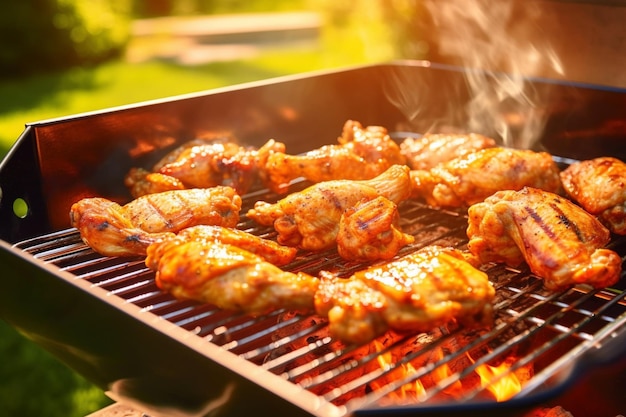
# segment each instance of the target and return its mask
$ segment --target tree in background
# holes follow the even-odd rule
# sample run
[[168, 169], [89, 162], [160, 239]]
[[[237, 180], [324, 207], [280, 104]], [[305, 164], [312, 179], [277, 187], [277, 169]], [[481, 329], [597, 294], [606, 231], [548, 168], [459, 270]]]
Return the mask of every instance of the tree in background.
[[13, 77], [47, 71], [61, 70], [80, 65], [94, 65], [119, 56], [124, 50], [129, 38], [132, 0], [23, 0], [18, 2], [4, 2], [0, 9], [0, 76]]

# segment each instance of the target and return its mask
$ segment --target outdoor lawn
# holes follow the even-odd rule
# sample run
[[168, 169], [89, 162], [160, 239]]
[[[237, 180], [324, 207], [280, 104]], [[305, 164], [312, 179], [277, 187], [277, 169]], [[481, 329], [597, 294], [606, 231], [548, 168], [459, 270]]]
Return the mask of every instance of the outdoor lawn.
[[[35, 76], [0, 81], [0, 156], [4, 156], [23, 129], [25, 123], [181, 94], [301, 72], [386, 61], [393, 58], [391, 50], [385, 43], [384, 37], [363, 36], [363, 32], [345, 27], [324, 30], [319, 41], [308, 46], [267, 48], [262, 54], [251, 58], [231, 61], [211, 62], [194, 66], [184, 66], [169, 62], [154, 60], [141, 63], [130, 63], [121, 59], [92, 68], [78, 68], [59, 73], [47, 73]], [[24, 338], [5, 322], [0, 319], [0, 416], [82, 417], [111, 403], [102, 391], [70, 370], [36, 345]]]

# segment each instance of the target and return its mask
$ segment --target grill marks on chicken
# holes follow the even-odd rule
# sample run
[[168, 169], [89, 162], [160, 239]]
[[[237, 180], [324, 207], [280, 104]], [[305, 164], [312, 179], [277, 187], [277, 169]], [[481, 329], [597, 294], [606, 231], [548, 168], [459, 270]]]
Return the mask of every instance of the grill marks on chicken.
[[314, 307], [313, 298], [320, 280], [307, 274], [286, 272], [257, 255], [236, 246], [216, 241], [200, 240], [166, 241], [150, 245], [148, 252], [149, 265], [156, 271], [156, 282], [159, 287], [180, 299], [189, 299], [211, 304], [223, 309], [254, 314], [262, 314], [277, 309], [283, 308], [296, 311], [312, 312]]
[[610, 232], [595, 218], [575, 204], [564, 198], [552, 193], [528, 187], [518, 191], [507, 190], [498, 192], [484, 201], [470, 207], [467, 234], [469, 238], [468, 250], [482, 262], [501, 262], [511, 266], [518, 266], [525, 261], [533, 273], [544, 280], [544, 286], [551, 290], [560, 290], [579, 284], [587, 284], [597, 288], [603, 288], [614, 284], [619, 280], [622, 261], [619, 255], [609, 249], [603, 248], [610, 240]]
[[365, 201], [345, 210], [340, 218], [339, 227], [336, 239], [338, 253], [344, 259], [352, 261], [366, 261], [387, 260], [395, 257], [401, 248], [414, 242], [415, 238], [411, 235], [402, 232], [399, 225], [400, 216], [396, 204], [384, 197], [380, 196], [372, 200]]
[[442, 163], [429, 170], [414, 170], [410, 172], [413, 183], [413, 198], [422, 198], [430, 205], [434, 207], [467, 207], [483, 200], [497, 191], [506, 190], [519, 190], [525, 186], [537, 188], [552, 192], [560, 191], [561, 185], [558, 168], [549, 153], [496, 147], [479, 150], [450, 161]]
[[170, 191], [140, 197], [122, 206], [104, 198], [85, 198], [73, 204], [70, 210], [70, 225], [79, 230], [81, 237], [85, 243], [98, 253], [107, 256], [145, 255], [146, 249], [151, 243], [172, 237], [182, 229], [201, 224], [217, 225], [234, 228], [238, 223], [242, 202], [241, 198], [232, 187], [219, 186], [206, 189], [194, 189]]
[[386, 170], [393, 165], [405, 163], [405, 159], [401, 152], [398, 144], [390, 138], [387, 131], [384, 127], [376, 126], [363, 127], [358, 121], [348, 120], [344, 125], [342, 134], [338, 139], [339, 144], [326, 145], [301, 155], [290, 155], [283, 152], [275, 152], [268, 156], [265, 171], [269, 188], [278, 194], [287, 193], [290, 182], [296, 178], [301, 177], [313, 182], [320, 182], [340, 179], [345, 180], [360, 180], [373, 178]]
[[409, 197], [411, 190], [408, 166], [395, 165], [371, 180], [338, 180], [322, 182], [311, 186], [302, 191], [293, 193], [273, 204], [259, 201], [247, 212], [247, 216], [262, 225], [273, 226], [278, 233], [277, 241], [281, 244], [314, 251], [318, 251], [335, 247], [341, 217], [345, 210], [358, 204], [382, 196], [397, 204]]
[[626, 235], [626, 163], [616, 158], [610, 157], [600, 157], [589, 160], [574, 163], [561, 172], [561, 178], [564, 188], [568, 195], [590, 213], [598, 217], [601, 222], [613, 232], [620, 235]]
[[374, 266], [358, 272], [347, 278], [341, 278], [327, 274], [321, 278], [318, 290], [315, 295], [315, 307], [318, 314], [328, 317], [331, 335], [347, 343], [366, 343], [390, 329], [402, 332], [414, 332], [425, 331], [454, 320], [468, 326], [487, 325], [491, 323], [493, 315], [492, 303], [495, 291], [486, 274], [472, 266], [457, 249], [430, 246], [383, 265]]
[[267, 141], [259, 150], [249, 147], [244, 147], [230, 141], [197, 139], [184, 144], [169, 153], [152, 167], [151, 171], [141, 168], [131, 168], [125, 179], [125, 184], [135, 198], [147, 194], [177, 189], [194, 188], [207, 188], [219, 185], [230, 186], [241, 194], [246, 192], [256, 180], [266, 178], [262, 171], [271, 153], [285, 150], [284, 144], [271, 140]]
[[162, 252], [173, 246], [179, 245], [186, 242], [193, 241], [205, 242], [208, 244], [215, 242], [232, 245], [240, 249], [248, 251], [261, 257], [266, 261], [278, 266], [286, 265], [294, 259], [297, 253], [297, 249], [280, 245], [275, 242], [238, 229], [214, 225], [199, 225], [186, 228], [179, 232], [176, 237], [169, 238], [167, 243], [162, 243], [156, 248], [151, 249], [145, 262], [148, 267], [154, 270], [157, 270], [158, 259], [162, 257]]
[[401, 152], [405, 157], [408, 165], [414, 170], [428, 170], [434, 168], [437, 164], [463, 157], [471, 153], [482, 149], [495, 147], [497, 144], [495, 140], [486, 136], [477, 133], [461, 134], [448, 134], [428, 133], [418, 138], [407, 138], [402, 141], [400, 145]]

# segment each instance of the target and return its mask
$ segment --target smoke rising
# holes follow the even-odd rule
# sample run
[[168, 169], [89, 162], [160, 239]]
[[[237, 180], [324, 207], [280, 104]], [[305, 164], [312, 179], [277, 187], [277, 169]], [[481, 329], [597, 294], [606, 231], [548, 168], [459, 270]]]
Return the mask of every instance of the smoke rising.
[[[563, 66], [548, 37], [543, 35], [540, 20], [542, 3], [537, 1], [497, 0], [423, 0], [422, 5], [432, 20], [432, 29], [428, 35], [437, 48], [437, 55], [446, 62], [469, 69], [466, 73], [466, 85], [470, 92], [470, 99], [465, 110], [465, 120], [462, 128], [468, 131], [489, 134], [493, 132], [502, 139], [504, 145], [520, 148], [531, 148], [537, 141], [545, 126], [546, 118], [541, 104], [537, 102], [531, 83], [526, 82], [526, 77], [544, 73], [565, 75]], [[407, 110], [409, 117], [416, 118], [421, 107], [417, 105], [417, 109]], [[449, 122], [458, 123], [457, 117], [451, 113], [447, 115]], [[403, 107], [412, 103], [408, 97], [402, 97]], [[454, 112], [452, 105], [449, 111]]]

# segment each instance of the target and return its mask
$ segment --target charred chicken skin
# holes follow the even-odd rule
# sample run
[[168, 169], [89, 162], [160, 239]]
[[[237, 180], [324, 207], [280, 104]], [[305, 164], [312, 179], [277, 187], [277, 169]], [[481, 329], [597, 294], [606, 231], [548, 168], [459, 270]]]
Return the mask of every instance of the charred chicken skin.
[[341, 217], [336, 239], [338, 252], [342, 258], [351, 261], [364, 261], [387, 260], [395, 257], [401, 248], [414, 242], [414, 237], [401, 231], [399, 225], [399, 214], [397, 205], [385, 197], [379, 196], [374, 199], [360, 203], [345, 210]]
[[293, 193], [273, 204], [261, 201], [256, 202], [255, 206], [247, 212], [247, 216], [262, 225], [273, 226], [278, 233], [277, 241], [281, 244], [316, 251], [327, 249], [335, 246], [341, 217], [345, 210], [358, 204], [382, 196], [397, 204], [410, 196], [411, 188], [408, 166], [403, 165], [395, 165], [371, 180], [341, 180], [327, 181], [315, 184], [300, 192]]
[[297, 252], [296, 248], [283, 246], [271, 240], [266, 239], [238, 229], [214, 225], [199, 225], [186, 228], [179, 232], [176, 236], [169, 239], [169, 243], [164, 243], [152, 250], [150, 255], [146, 260], [146, 265], [152, 269], [157, 269], [157, 263], [161, 256], [161, 251], [168, 250], [169, 246], [174, 246], [191, 241], [197, 241], [210, 243], [217, 242], [234, 246], [260, 256], [266, 261], [278, 266], [287, 264], [295, 258]]
[[552, 192], [558, 192], [561, 187], [561, 182], [558, 168], [549, 153], [494, 147], [473, 152], [462, 157], [440, 164], [429, 170], [414, 170], [410, 172], [413, 183], [413, 198], [424, 198], [428, 204], [434, 207], [466, 207], [482, 201], [487, 197], [500, 190], [519, 190], [525, 186], [537, 188]]
[[390, 329], [401, 332], [417, 332], [426, 331], [454, 320], [468, 326], [487, 325], [492, 322], [495, 291], [486, 274], [468, 263], [461, 252], [452, 248], [430, 246], [386, 264], [372, 267], [356, 273], [347, 279], [326, 274], [322, 276], [315, 298], [315, 307], [318, 314], [328, 317], [330, 331], [333, 336], [347, 343], [366, 343]]
[[285, 309], [306, 312], [312, 312], [314, 308], [313, 299], [319, 280], [304, 273], [292, 273], [283, 271], [278, 267], [266, 261], [262, 257], [232, 245], [204, 240], [193, 240], [174, 244], [171, 240], [149, 245], [147, 252], [149, 261], [146, 265], [156, 270], [156, 282], [159, 287], [179, 299], [188, 299], [211, 304], [223, 309], [254, 314], [261, 314], [278, 309]]
[[575, 163], [561, 172], [561, 179], [565, 190], [569, 196], [584, 208], [588, 212], [598, 217], [600, 221], [614, 233], [621, 235], [626, 235], [626, 163], [616, 158], [610, 157], [601, 157]]
[[419, 138], [407, 138], [402, 141], [400, 145], [401, 152], [405, 157], [408, 165], [414, 170], [428, 170], [434, 168], [437, 164], [463, 157], [468, 154], [482, 149], [495, 147], [497, 144], [495, 140], [486, 136], [477, 133], [461, 134], [444, 134], [428, 133]]
[[268, 156], [265, 173], [268, 177], [266, 183], [273, 192], [284, 193], [288, 191], [289, 184], [294, 178], [302, 177], [313, 182], [319, 182], [342, 179], [357, 180], [370, 179], [380, 174], [394, 164], [405, 164], [405, 158], [401, 153], [398, 144], [390, 138], [386, 129], [379, 126], [369, 126], [364, 128], [359, 122], [349, 120], [344, 125], [342, 135], [338, 138], [339, 144], [322, 146], [303, 155], [290, 155], [283, 152], [275, 152]]
[[468, 250], [482, 262], [499, 262], [516, 267], [525, 261], [533, 273], [544, 280], [544, 286], [551, 290], [560, 290], [579, 284], [587, 284], [597, 288], [610, 286], [619, 280], [622, 261], [619, 255], [608, 249], [602, 248], [610, 241], [610, 232], [594, 217], [570, 201], [553, 193], [528, 187], [518, 191], [505, 190], [497, 193], [485, 200], [470, 207], [467, 234], [469, 238]]
[[125, 179], [125, 184], [135, 198], [149, 193], [170, 190], [188, 188], [207, 188], [219, 185], [229, 186], [235, 189], [238, 193], [243, 194], [249, 189], [256, 179], [267, 177], [259, 170], [265, 165], [270, 154], [277, 151], [285, 151], [284, 144], [271, 140], [259, 149], [244, 147], [232, 142], [215, 140], [211, 141], [203, 140], [195, 140], [185, 144], [168, 154], [149, 171], [142, 168], [131, 168]]
[[182, 229], [199, 224], [207, 224], [234, 227], [238, 223], [242, 200], [232, 187], [219, 186], [206, 189], [194, 189], [170, 191], [140, 197], [122, 206], [104, 198], [85, 198], [73, 204], [70, 210], [70, 224], [79, 230], [82, 240], [95, 251], [106, 256], [144, 255], [148, 245], [157, 241], [170, 238]]

